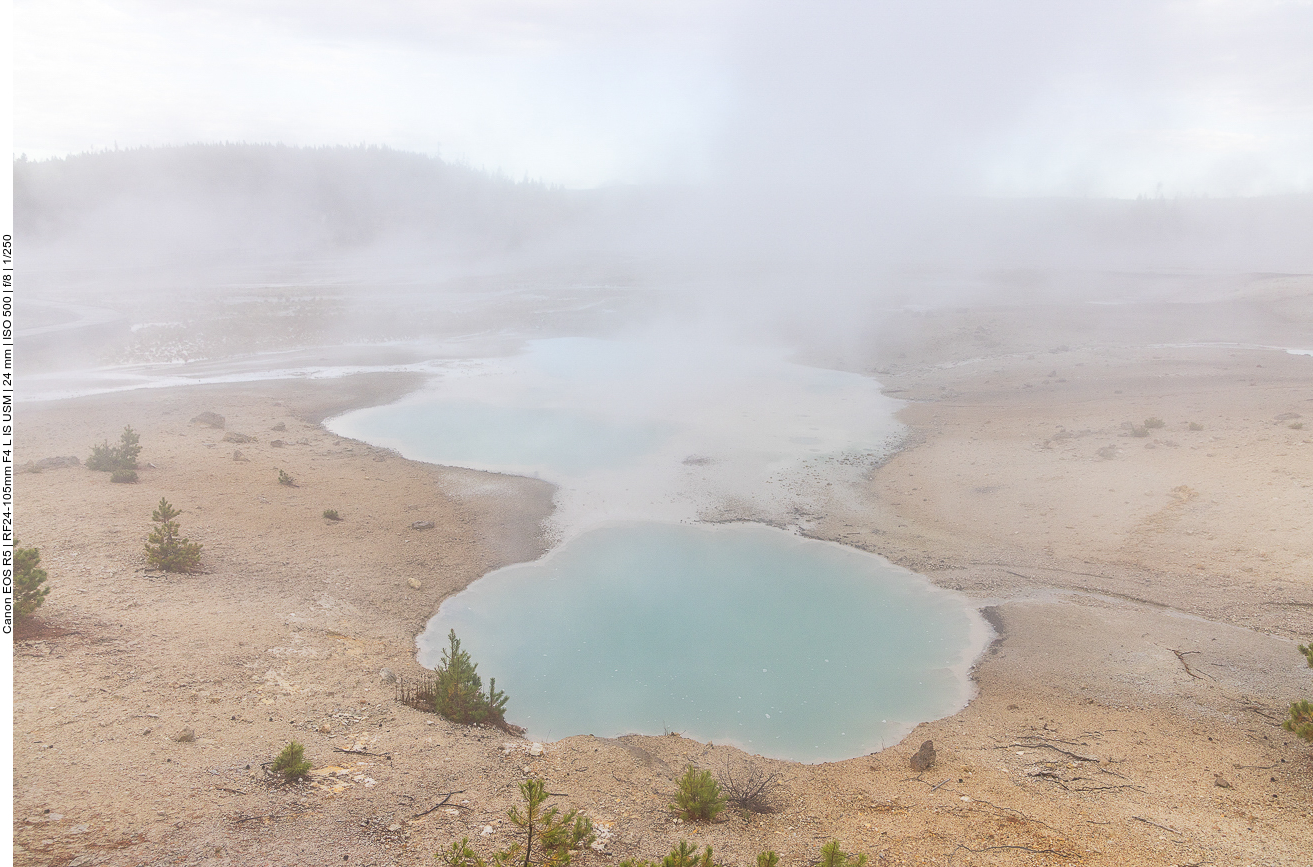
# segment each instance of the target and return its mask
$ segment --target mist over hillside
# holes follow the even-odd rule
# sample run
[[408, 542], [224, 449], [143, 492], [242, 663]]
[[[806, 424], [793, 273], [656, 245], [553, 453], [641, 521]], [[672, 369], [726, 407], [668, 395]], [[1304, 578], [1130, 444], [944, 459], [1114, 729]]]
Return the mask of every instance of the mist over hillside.
[[14, 164], [16, 226], [39, 270], [143, 268], [229, 262], [272, 263], [388, 256], [422, 265], [462, 263], [464, 267], [608, 256], [653, 263], [893, 264], [903, 266], [1086, 268], [1190, 268], [1287, 271], [1313, 269], [1313, 195], [1237, 199], [1108, 199], [868, 198], [858, 194], [812, 194], [792, 188], [636, 187], [575, 191], [511, 180], [421, 155], [374, 147], [293, 148], [276, 145], [218, 144], [110, 151]]
[[41, 161], [17, 160], [14, 165], [16, 226], [42, 284], [75, 274], [150, 271], [352, 260], [366, 251], [389, 251], [404, 258], [420, 254], [434, 263], [455, 260], [470, 262], [486, 257], [513, 258], [530, 242], [544, 240], [567, 224], [575, 208], [564, 193], [538, 184], [515, 182], [425, 156], [376, 147], [293, 148], [274, 145], [220, 144], [108, 151]]

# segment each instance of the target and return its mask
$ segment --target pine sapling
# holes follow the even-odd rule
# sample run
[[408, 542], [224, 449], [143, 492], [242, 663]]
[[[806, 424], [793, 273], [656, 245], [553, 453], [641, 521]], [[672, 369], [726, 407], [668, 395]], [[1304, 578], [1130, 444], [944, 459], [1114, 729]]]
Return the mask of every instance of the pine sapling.
[[690, 765], [677, 783], [677, 790], [675, 802], [669, 806], [679, 817], [688, 821], [713, 821], [718, 813], [724, 808], [726, 800], [710, 771], [704, 770], [699, 771]]
[[198, 571], [200, 567], [200, 553], [203, 546], [180, 537], [178, 523], [174, 520], [180, 513], [163, 497], [151, 516], [156, 525], [149, 535], [145, 547], [147, 561], [150, 566], [169, 572], [188, 573]]
[[272, 772], [281, 775], [286, 782], [291, 782], [303, 779], [307, 776], [312, 766], [310, 762], [304, 759], [304, 746], [298, 742], [292, 740], [278, 755], [271, 766]]
[[863, 853], [853, 854], [842, 851], [838, 842], [833, 840], [823, 846], [821, 852], [821, 858], [818, 867], [865, 867], [869, 858]]
[[47, 576], [46, 570], [39, 568], [40, 554], [38, 548], [22, 548], [15, 539], [13, 554], [14, 560], [14, 611], [16, 619], [24, 618], [32, 614], [45, 600], [51, 588], [42, 586], [46, 580]]

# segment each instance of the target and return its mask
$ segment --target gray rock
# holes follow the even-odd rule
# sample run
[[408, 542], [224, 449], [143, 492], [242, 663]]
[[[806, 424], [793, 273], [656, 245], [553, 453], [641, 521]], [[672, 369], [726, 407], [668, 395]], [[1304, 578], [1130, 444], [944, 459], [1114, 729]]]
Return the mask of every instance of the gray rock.
[[394, 672], [388, 668], [384, 668], [379, 671], [381, 681], [388, 683], [397, 683], [397, 678]]
[[180, 743], [191, 743], [195, 741], [195, 732], [189, 727], [181, 730], [172, 739]]
[[277, 439], [270, 441], [270, 446], [274, 448], [281, 448], [285, 447], [286, 443], [284, 441]]
[[414, 530], [426, 530], [435, 528], [435, 523], [431, 521], [415, 521], [409, 527]]
[[1215, 786], [1228, 789], [1232, 788], [1232, 784], [1220, 774], [1215, 774], [1215, 778], [1214, 782]]
[[915, 754], [910, 758], [910, 765], [913, 771], [921, 772], [929, 769], [936, 763], [937, 755], [932, 740], [927, 740], [921, 746]]
[[35, 461], [30, 461], [21, 466], [20, 471], [31, 473], [39, 473], [45, 470], [81, 465], [77, 456], [59, 456], [45, 458]]
[[239, 444], [252, 443], [257, 441], [254, 437], [234, 432], [227, 432], [221, 441]]
[[198, 423], [206, 425], [213, 428], [223, 429], [226, 425], [226, 421], [224, 417], [213, 412], [206, 411], [191, 419], [192, 423]]
[[270, 429], [274, 431], [281, 432], [286, 431], [286, 425], [284, 422], [280, 422], [274, 426]]
[[233, 455], [233, 460], [239, 462], [249, 461], [249, 458], [245, 457], [240, 450], [234, 450]]

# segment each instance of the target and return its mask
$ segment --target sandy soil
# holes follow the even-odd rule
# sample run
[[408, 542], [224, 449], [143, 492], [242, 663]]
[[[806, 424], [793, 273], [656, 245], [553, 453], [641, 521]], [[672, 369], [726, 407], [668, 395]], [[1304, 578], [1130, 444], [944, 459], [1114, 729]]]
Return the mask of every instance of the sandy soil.
[[[442, 599], [495, 566], [538, 555], [552, 490], [541, 482], [423, 465], [326, 433], [317, 423], [333, 411], [413, 387], [405, 377], [207, 387], [126, 394], [18, 407], [23, 461], [87, 451], [129, 423], [143, 435], [141, 483], [119, 486], [79, 466], [18, 475], [21, 542], [40, 547], [53, 592], [14, 650], [16, 864], [431, 864], [434, 852], [467, 835], [486, 853], [508, 842], [505, 814], [526, 775], [544, 776], [560, 804], [586, 811], [604, 831], [604, 850], [580, 856], [587, 865], [662, 854], [681, 838], [712, 845], [726, 863], [745, 864], [770, 847], [788, 864], [810, 863], [832, 837], [882, 864], [1307, 864], [1313, 837], [1313, 757], [1278, 724], [1290, 699], [1313, 693], [1313, 673], [1300, 667], [1294, 639], [1313, 634], [1313, 392], [1313, 358], [1237, 347], [1150, 348], [1057, 337], [1072, 314], [981, 310], [920, 319], [876, 354], [818, 361], [870, 372], [910, 403], [902, 416], [914, 431], [907, 447], [821, 513], [808, 532], [880, 552], [978, 600], [1001, 635], [976, 668], [979, 696], [958, 715], [921, 726], [902, 743], [873, 756], [814, 766], [754, 760], [785, 775], [770, 815], [732, 814], [707, 827], [677, 823], [667, 808], [682, 768], [746, 761], [738, 751], [678, 737], [569, 738], [531, 756], [527, 743], [495, 730], [460, 727], [399, 704], [385, 672], [414, 678], [413, 636]], [[152, 508], [162, 495], [182, 510], [183, 533], [205, 545], [203, 574], [184, 576], [145, 571], [142, 547]], [[292, 738], [305, 742], [314, 782], [290, 787], [269, 782], [260, 769]], [[907, 759], [928, 738], [939, 748], [936, 766], [915, 774]], [[206, 409], [226, 416], [226, 432], [189, 421]], [[227, 431], [256, 437], [253, 443], [222, 442]], [[1150, 416], [1165, 425], [1132, 435]], [[299, 486], [278, 485], [279, 468]]]

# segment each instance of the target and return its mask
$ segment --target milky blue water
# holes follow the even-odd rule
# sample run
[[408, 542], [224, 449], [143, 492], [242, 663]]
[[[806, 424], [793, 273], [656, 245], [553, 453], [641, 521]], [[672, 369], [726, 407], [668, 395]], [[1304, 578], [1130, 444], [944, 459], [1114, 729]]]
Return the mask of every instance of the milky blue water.
[[421, 663], [436, 668], [450, 628], [510, 699], [507, 718], [536, 738], [676, 731], [701, 740], [736, 744], [753, 753], [804, 761], [842, 760], [896, 743], [917, 723], [953, 713], [969, 698], [968, 666], [983, 646], [987, 628], [965, 600], [873, 555], [761, 525], [698, 525], [705, 515], [740, 515], [804, 529], [809, 516], [842, 507], [859, 509], [863, 475], [899, 438], [898, 403], [867, 376], [795, 364], [776, 349], [738, 346], [685, 334], [659, 334], [626, 341], [572, 338], [535, 341], [516, 357], [459, 362], [441, 370], [429, 387], [396, 403], [354, 412], [327, 422], [334, 432], [397, 449], [410, 458], [477, 469], [539, 476], [558, 485], [549, 532], [563, 542], [545, 558], [492, 573], [446, 601], [418, 641]]
[[498, 570], [446, 601], [419, 640], [421, 663], [434, 668], [453, 628], [486, 679], [493, 676], [510, 698], [508, 717], [535, 738], [676, 731], [700, 740], [735, 744], [752, 753], [809, 762], [835, 760], [873, 752], [899, 741], [916, 723], [953, 713], [968, 699], [966, 669], [980, 648], [984, 626], [958, 595], [938, 590], [922, 579], [875, 556], [758, 525], [719, 526], [637, 523], [598, 528], [581, 534], [541, 560]]

